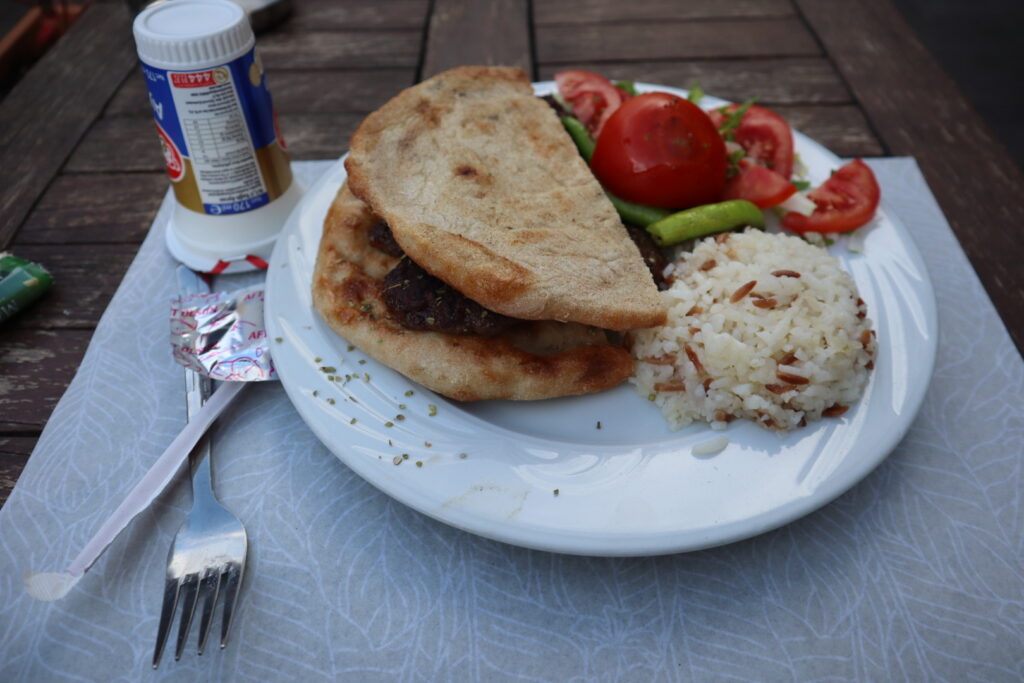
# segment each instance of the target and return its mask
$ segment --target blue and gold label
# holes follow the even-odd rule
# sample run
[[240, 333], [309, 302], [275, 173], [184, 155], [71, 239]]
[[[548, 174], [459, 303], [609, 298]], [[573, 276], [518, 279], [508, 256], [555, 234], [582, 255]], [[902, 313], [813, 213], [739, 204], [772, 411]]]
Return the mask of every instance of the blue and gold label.
[[288, 156], [278, 130], [271, 99], [260, 60], [253, 49], [246, 54], [226, 64], [196, 71], [168, 71], [143, 64], [159, 138], [163, 149], [167, 171], [179, 203], [191, 210], [211, 215], [237, 214], [259, 208], [279, 197], [290, 187], [292, 177]]

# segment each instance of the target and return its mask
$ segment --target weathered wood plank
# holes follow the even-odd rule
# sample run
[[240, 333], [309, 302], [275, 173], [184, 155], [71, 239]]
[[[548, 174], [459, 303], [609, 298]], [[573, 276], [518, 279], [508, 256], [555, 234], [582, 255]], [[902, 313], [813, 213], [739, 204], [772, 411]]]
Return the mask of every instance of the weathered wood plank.
[[89, 130], [68, 160], [64, 170], [68, 172], [115, 172], [158, 171], [165, 167], [153, 123], [152, 117], [116, 117], [108, 116], [97, 121]]
[[426, 20], [430, 0], [347, 0], [343, 3], [336, 0], [304, 0], [297, 4], [287, 24], [289, 29], [296, 31], [322, 31], [368, 29], [422, 29]]
[[77, 370], [91, 336], [91, 331], [79, 330], [51, 330], [7, 329], [0, 341], [0, 432], [29, 436], [38, 434]]
[[16, 436], [12, 437], [0, 437], [0, 509], [4, 505], [27, 462], [30, 455], [38, 439], [34, 436]]
[[789, 0], [688, 0], [684, 3], [677, 0], [631, 0], [627, 2], [618, 2], [606, 0], [539, 0], [534, 3], [533, 12], [536, 25], [596, 23], [697, 19], [786, 17], [795, 15], [794, 9]]
[[657, 59], [816, 56], [820, 54], [820, 49], [814, 38], [801, 21], [794, 18], [782, 19], [611, 24], [607, 25], [592, 24], [573, 26], [536, 26], [537, 60], [542, 63], [570, 64], [609, 61], [616, 62]]
[[19, 456], [26, 459], [30, 456], [38, 439], [38, 436], [0, 436], [0, 456]]
[[119, 3], [91, 5], [70, 30], [29, 72], [4, 99], [0, 107], [0, 217], [0, 249], [8, 245], [30, 209], [123, 79], [135, 60], [128, 14], [125, 7]]
[[[790, 58], [785, 59], [729, 60], [705, 60], [678, 62], [632, 62], [620, 64], [574, 64], [573, 67], [595, 71], [615, 80], [634, 80], [686, 88], [697, 80], [705, 92], [727, 100], [740, 101], [759, 94], [763, 104], [831, 104], [852, 103], [852, 97], [839, 75], [825, 58]], [[540, 78], [547, 80], [564, 67], [543, 65], [540, 70]]]
[[292, 69], [389, 67], [415, 67], [418, 63], [422, 34], [422, 30], [368, 30], [324, 32], [320, 31], [301, 31], [299, 36], [287, 23], [284, 29], [260, 36], [259, 49], [267, 68]]
[[136, 244], [110, 244], [64, 245], [58, 248], [52, 245], [22, 245], [16, 241], [13, 247], [20, 257], [44, 264], [54, 274], [54, 283], [50, 291], [28, 309], [20, 313], [5, 324], [5, 338], [9, 328], [51, 329], [60, 328], [94, 328], [138, 249]]
[[435, 0], [428, 31], [422, 78], [426, 78], [453, 67], [467, 64], [518, 66], [530, 73], [532, 65], [530, 59], [531, 52], [527, 0], [490, 0], [486, 2], [471, 0]]
[[145, 82], [141, 69], [137, 67], [132, 73], [128, 74], [104, 109], [103, 116], [142, 116], [151, 115], [152, 111]]
[[268, 71], [268, 77], [276, 110], [281, 114], [368, 113], [376, 110], [402, 89], [415, 83], [415, 68], [389, 68], [370, 71]]
[[[320, 70], [308, 71], [267, 69], [267, 79], [273, 98], [275, 109], [280, 113], [368, 113], [379, 107], [403, 88], [412, 84], [415, 79], [415, 68], [408, 67], [368, 70]], [[144, 80], [140, 71], [129, 75], [107, 106], [104, 116], [150, 116], [151, 110]]]
[[787, 120], [793, 128], [810, 137], [838, 155], [845, 157], [868, 156], [878, 156], [886, 153], [885, 148], [875, 135], [861, 110], [853, 105], [841, 106], [777, 106], [772, 108]]
[[166, 173], [160, 171], [151, 173], [115, 174], [66, 174], [58, 176], [47, 189], [22, 226], [17, 239], [19, 245], [110, 243], [140, 243], [147, 233], [169, 183]]
[[856, 5], [825, 0], [798, 0], [799, 7], [851, 88], [881, 138], [893, 154], [914, 155], [945, 214], [1020, 350], [1024, 347], [1024, 242], [1019, 239], [1020, 227], [1024, 222], [1024, 174], [916, 37], [889, 0], [867, 0]]
[[336, 159], [348, 150], [350, 137], [365, 117], [361, 114], [283, 114], [280, 118], [282, 127], [288, 146], [288, 150], [294, 160]]
[[[148, 117], [107, 117], [96, 122], [67, 163], [66, 170], [72, 172], [124, 172], [155, 171], [164, 169], [163, 159], [153, 128], [152, 119]], [[363, 114], [281, 114], [280, 120], [282, 132], [292, 159], [326, 159], [337, 158], [347, 149], [349, 138], [363, 118]]]

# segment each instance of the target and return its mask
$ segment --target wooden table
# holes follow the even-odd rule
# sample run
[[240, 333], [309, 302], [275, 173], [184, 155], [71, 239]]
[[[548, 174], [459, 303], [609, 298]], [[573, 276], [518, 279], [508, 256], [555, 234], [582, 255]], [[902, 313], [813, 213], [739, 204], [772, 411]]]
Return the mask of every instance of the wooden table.
[[[467, 63], [518, 64], [543, 80], [568, 67], [588, 68], [612, 77], [686, 86], [696, 80], [711, 94], [737, 101], [756, 94], [799, 129], [843, 156], [914, 155], [1019, 348], [1024, 344], [1024, 249], [1014, 235], [1024, 223], [1023, 174], [926, 51], [888, 0], [630, 0], [298, 0], [291, 19], [258, 38], [284, 133], [294, 159], [337, 159], [358, 121], [400, 89], [446, 68]], [[74, 374], [97, 323], [150, 225], [167, 185], [143, 80], [135, 56], [128, 13], [121, 2], [96, 2], [61, 41], [0, 104], [0, 248], [46, 264], [57, 280], [47, 298], [0, 329], [0, 505], [7, 498], [50, 414]]]

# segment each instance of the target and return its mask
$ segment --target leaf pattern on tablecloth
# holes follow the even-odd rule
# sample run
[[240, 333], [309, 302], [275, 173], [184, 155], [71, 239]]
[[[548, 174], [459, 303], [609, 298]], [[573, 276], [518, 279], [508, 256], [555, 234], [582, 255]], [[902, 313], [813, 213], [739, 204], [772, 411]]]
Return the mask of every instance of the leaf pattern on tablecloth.
[[[55, 413], [0, 519], [0, 681], [155, 680], [411, 681], [972, 680], [1020, 680], [1024, 675], [1024, 520], [1021, 507], [1024, 366], [912, 162], [874, 160], [889, 209], [908, 225], [926, 259], [940, 306], [940, 343], [935, 375], [919, 416], [900, 446], [876, 471], [834, 503], [779, 530], [721, 548], [670, 557], [619, 559], [569, 557], [507, 546], [446, 527], [384, 496], [338, 462], [305, 426], [275, 383], [252, 387], [216, 434], [214, 466], [221, 498], [245, 521], [251, 540], [248, 572], [230, 647], [174, 662], [169, 652], [156, 674], [149, 671], [167, 549], [188, 504], [187, 488], [180, 482], [137, 519], [64, 602], [45, 604], [31, 601], [20, 586], [23, 571], [63, 567], [180, 428], [184, 415], [181, 374], [167, 353], [165, 301], [172, 295], [172, 263], [162, 247], [165, 206], [98, 330], [80, 371]], [[325, 167], [316, 163], [296, 165], [307, 182]]]

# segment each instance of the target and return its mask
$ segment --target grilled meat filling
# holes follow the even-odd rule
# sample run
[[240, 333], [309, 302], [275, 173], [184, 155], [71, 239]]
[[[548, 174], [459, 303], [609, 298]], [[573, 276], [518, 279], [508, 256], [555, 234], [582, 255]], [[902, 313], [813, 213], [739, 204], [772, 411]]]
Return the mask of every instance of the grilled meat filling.
[[397, 258], [404, 256], [404, 252], [400, 245], [396, 241], [390, 228], [386, 222], [382, 220], [376, 220], [370, 228], [368, 236], [368, 241], [373, 247], [386, 254]]
[[443, 332], [453, 334], [476, 334], [493, 337], [521, 321], [488, 310], [476, 302], [466, 297], [426, 271], [406, 256], [384, 277], [383, 295], [385, 303], [392, 314], [404, 327], [415, 330]]
[[[455, 290], [441, 280], [433, 276], [405, 255], [386, 222], [379, 220], [372, 225], [369, 235], [370, 245], [391, 256], [401, 257], [401, 261], [384, 277], [383, 299], [390, 312], [401, 325], [411, 330], [432, 331], [453, 334], [476, 334], [487, 336], [499, 334], [522, 321], [489, 310]], [[639, 249], [660, 289], [664, 284], [663, 271], [667, 262], [660, 248], [642, 228], [627, 225], [627, 230]]]
[[644, 228], [627, 223], [625, 224], [628, 234], [638, 248], [644, 261], [651, 273], [654, 281], [660, 290], [667, 289], [667, 284], [663, 273], [669, 263], [662, 248], [657, 245], [653, 238]]

